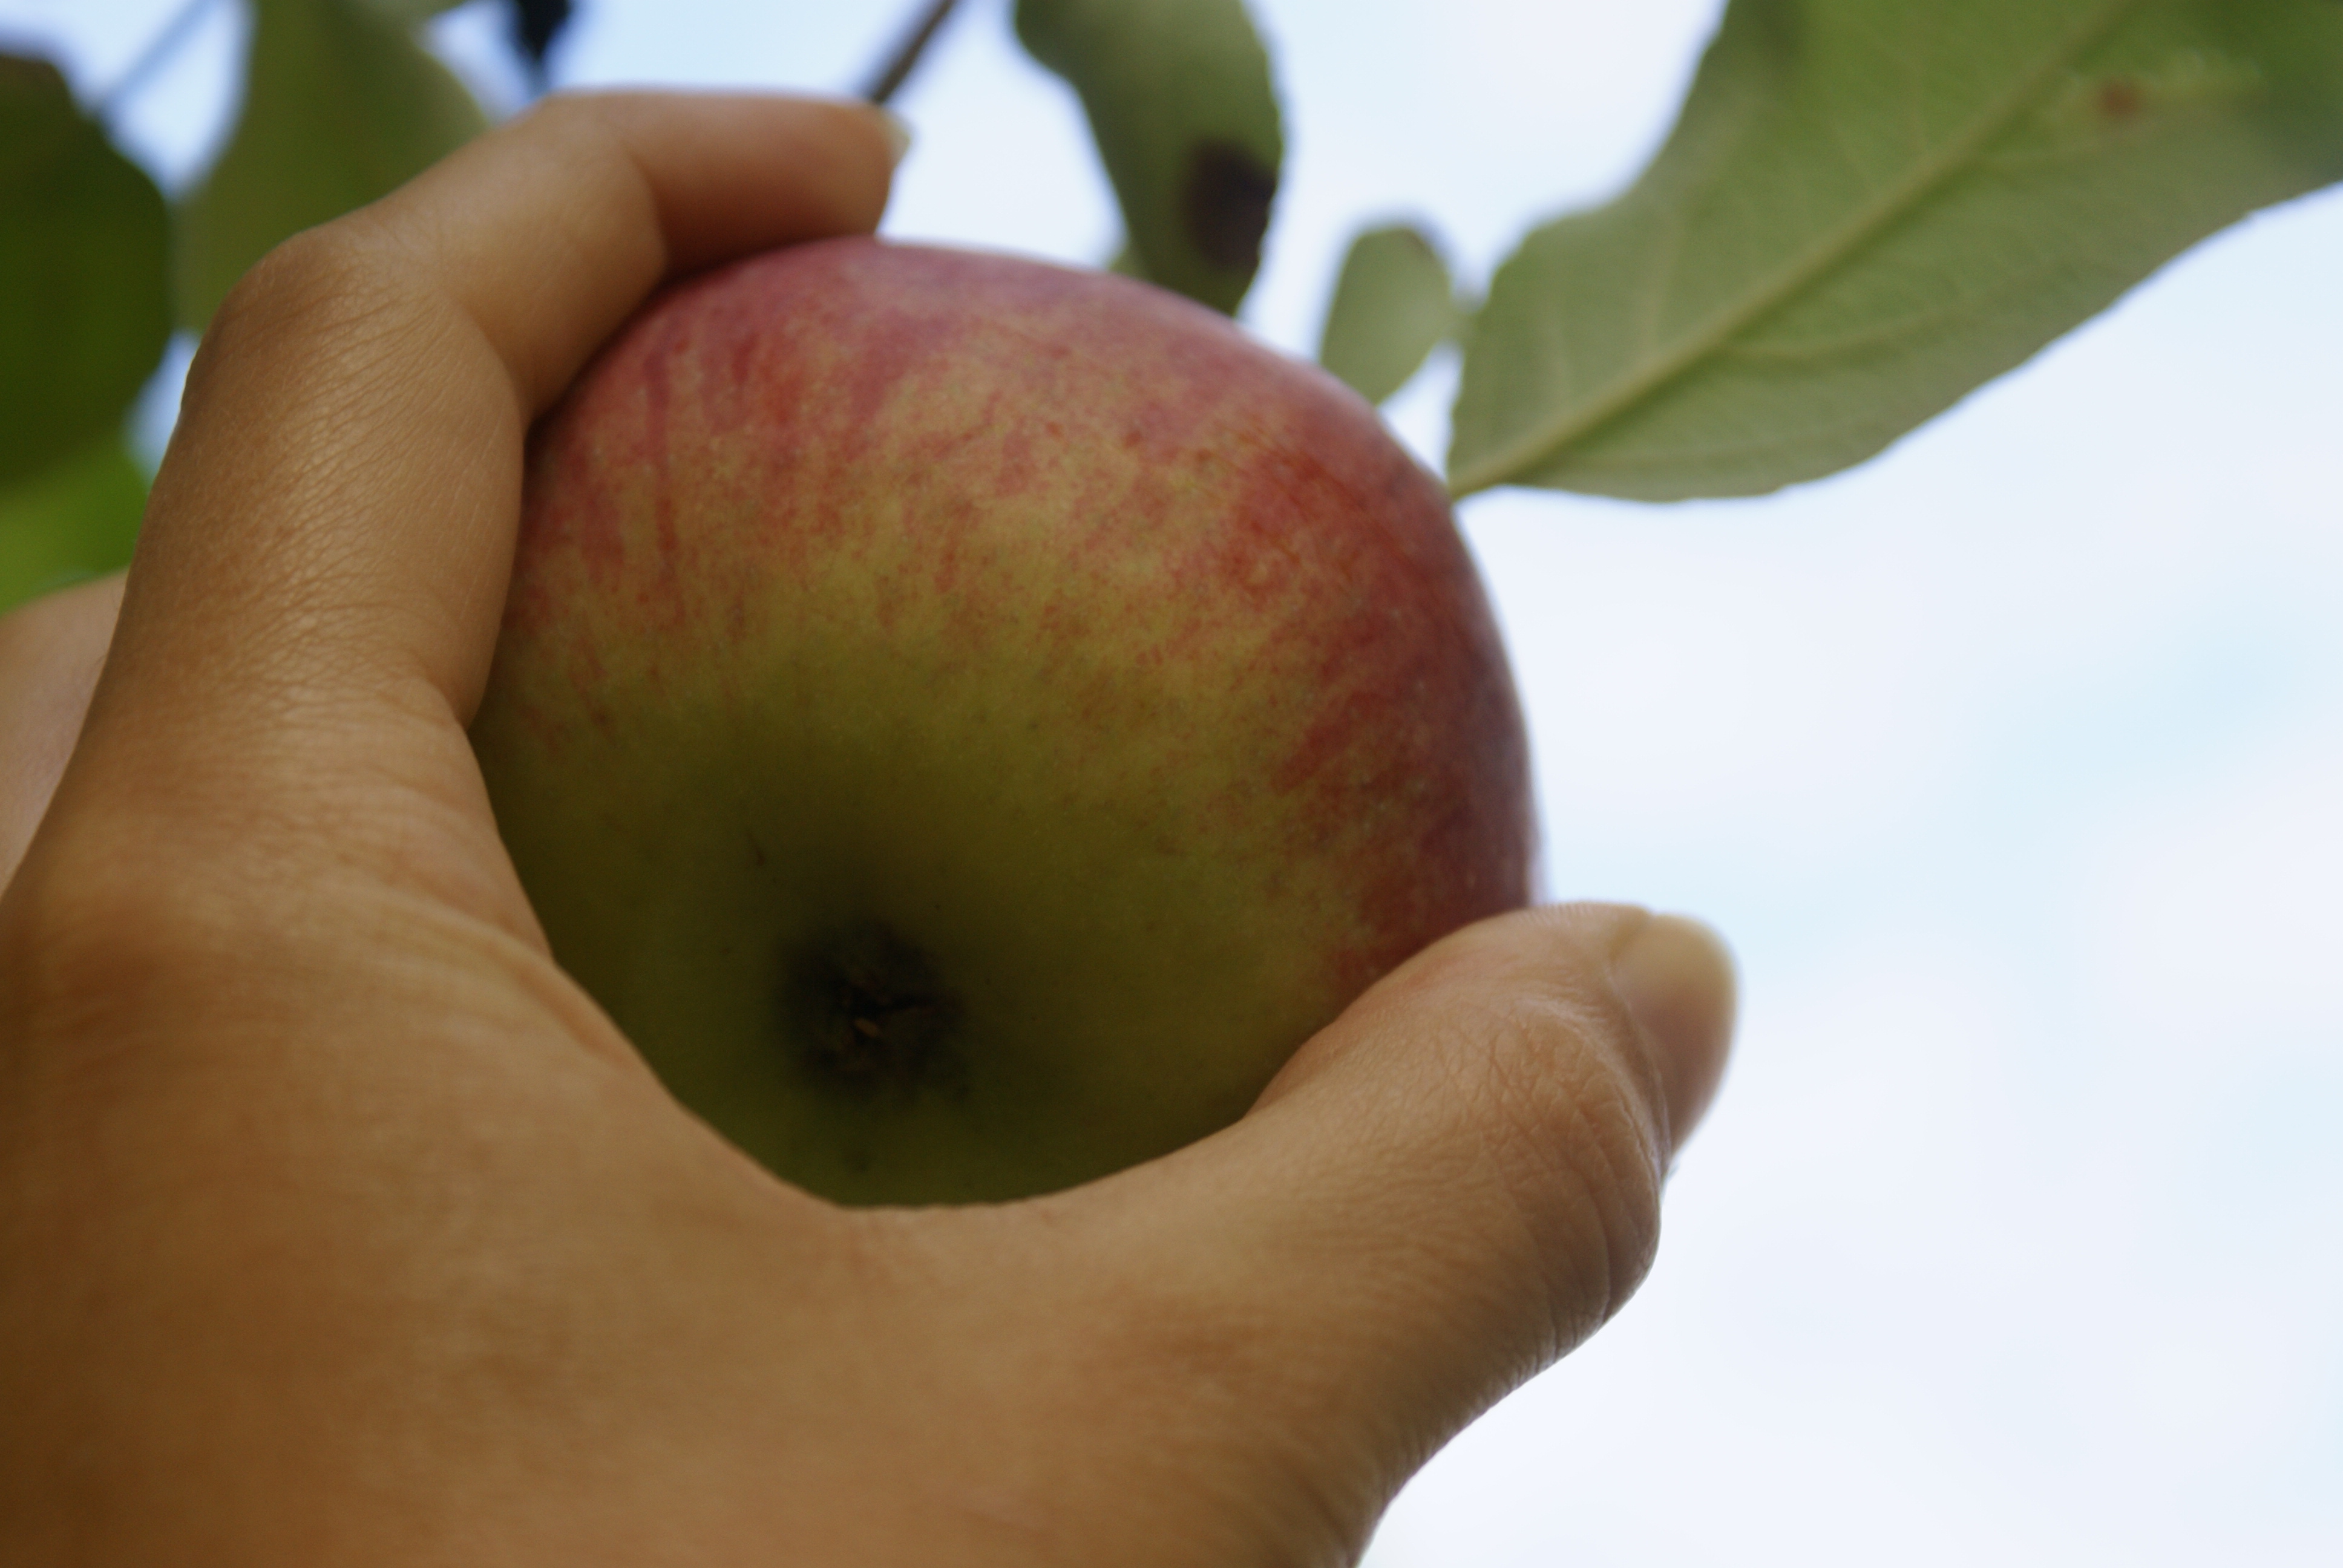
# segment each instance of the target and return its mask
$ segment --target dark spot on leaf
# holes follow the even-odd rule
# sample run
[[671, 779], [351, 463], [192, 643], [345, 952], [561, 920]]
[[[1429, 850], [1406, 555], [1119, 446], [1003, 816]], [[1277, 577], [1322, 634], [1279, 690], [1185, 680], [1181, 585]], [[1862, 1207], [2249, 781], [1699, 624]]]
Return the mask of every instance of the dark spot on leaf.
[[2146, 93], [2141, 84], [2129, 76], [2112, 77], [2100, 85], [2097, 96], [2098, 108], [2103, 116], [2110, 121], [2124, 122], [2135, 118], [2145, 109], [2147, 102]]
[[1206, 141], [1190, 149], [1182, 212], [1190, 240], [1206, 262], [1218, 268], [1249, 276], [1257, 269], [1278, 182], [1278, 174], [1246, 148], [1228, 142]]

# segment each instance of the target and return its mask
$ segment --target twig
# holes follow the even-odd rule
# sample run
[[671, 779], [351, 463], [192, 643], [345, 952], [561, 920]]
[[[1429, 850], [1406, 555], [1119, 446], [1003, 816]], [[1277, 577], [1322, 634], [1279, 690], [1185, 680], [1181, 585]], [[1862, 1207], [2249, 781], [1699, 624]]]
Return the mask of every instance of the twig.
[[920, 62], [926, 48], [956, 5], [958, 0], [931, 0], [922, 15], [905, 34], [884, 65], [873, 75], [861, 95], [871, 104], [883, 106], [892, 98]]

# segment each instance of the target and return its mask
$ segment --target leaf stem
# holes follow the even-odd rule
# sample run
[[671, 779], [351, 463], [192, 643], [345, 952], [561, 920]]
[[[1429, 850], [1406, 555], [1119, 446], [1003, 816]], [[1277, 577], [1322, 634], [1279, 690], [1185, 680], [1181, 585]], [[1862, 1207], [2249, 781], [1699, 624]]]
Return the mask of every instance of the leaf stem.
[[187, 0], [140, 55], [100, 98], [99, 118], [110, 120], [169, 62], [188, 41], [216, 0]]
[[904, 34], [886, 62], [871, 77], [860, 95], [872, 105], [884, 106], [893, 97], [919, 64], [929, 45], [955, 7], [958, 0], [930, 0], [924, 12]]

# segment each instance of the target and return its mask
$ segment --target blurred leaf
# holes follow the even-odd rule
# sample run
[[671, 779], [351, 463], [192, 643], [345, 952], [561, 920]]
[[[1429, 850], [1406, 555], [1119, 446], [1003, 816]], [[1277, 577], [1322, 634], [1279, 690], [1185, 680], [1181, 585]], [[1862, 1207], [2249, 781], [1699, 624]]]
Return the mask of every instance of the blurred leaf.
[[101, 126], [80, 113], [61, 74], [47, 62], [0, 55], [0, 485], [26, 477], [120, 424], [129, 405], [159, 361], [170, 332], [167, 213], [154, 182], [113, 147]]
[[1081, 97], [1145, 276], [1225, 312], [1235, 311], [1257, 270], [1283, 154], [1280, 116], [1265, 49], [1241, 0], [1018, 0], [1017, 34], [1035, 59], [1067, 81]]
[[2343, 177], [2343, 7], [2322, 0], [1733, 0], [1671, 138], [1634, 187], [1608, 206], [1539, 229], [1502, 268], [1470, 336], [1449, 467], [1458, 494], [1512, 482], [1653, 500], [1758, 493], [1856, 464], [2093, 315], [2189, 245], [2258, 208]]
[[176, 285], [179, 318], [198, 330], [241, 274], [280, 241], [385, 195], [485, 127], [485, 116], [467, 89], [400, 25], [364, 0], [256, 0], [243, 112], [220, 161], [181, 209]]
[[1353, 240], [1342, 266], [1322, 331], [1319, 357], [1321, 365], [1373, 403], [1381, 403], [1412, 378], [1431, 351], [1454, 329], [1457, 320], [1453, 287], [1445, 264], [1428, 236], [1412, 226], [1393, 226], [1363, 231]]
[[126, 566], [138, 529], [147, 490], [146, 475], [116, 435], [108, 435], [33, 477], [0, 490], [0, 612], [49, 590]]

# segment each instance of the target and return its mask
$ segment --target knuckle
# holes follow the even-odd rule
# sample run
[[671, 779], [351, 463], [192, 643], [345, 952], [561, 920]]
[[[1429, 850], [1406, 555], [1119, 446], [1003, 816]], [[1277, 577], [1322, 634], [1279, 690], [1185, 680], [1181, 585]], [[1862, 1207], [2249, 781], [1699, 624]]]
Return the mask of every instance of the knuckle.
[[398, 291], [397, 270], [377, 248], [365, 243], [348, 219], [302, 232], [277, 245], [239, 279], [222, 302], [204, 336], [213, 356], [323, 342], [331, 344], [377, 316]]
[[533, 143], [536, 156], [554, 159], [574, 170], [586, 170], [591, 183], [602, 186], [614, 173], [631, 186], [642, 186], [641, 172], [625, 126], [635, 100], [628, 95], [574, 95], [555, 93], [539, 100], [513, 125], [513, 134]]
[[542, 136], [558, 144], [578, 138], [602, 138], [611, 135], [611, 118], [614, 112], [622, 112], [626, 95], [595, 95], [555, 92], [542, 96], [524, 113], [517, 124], [531, 134]]

